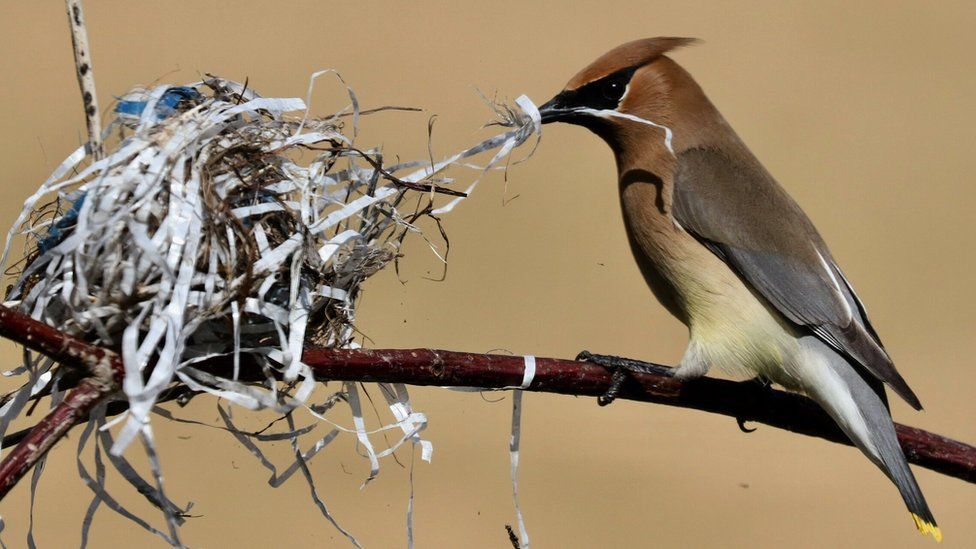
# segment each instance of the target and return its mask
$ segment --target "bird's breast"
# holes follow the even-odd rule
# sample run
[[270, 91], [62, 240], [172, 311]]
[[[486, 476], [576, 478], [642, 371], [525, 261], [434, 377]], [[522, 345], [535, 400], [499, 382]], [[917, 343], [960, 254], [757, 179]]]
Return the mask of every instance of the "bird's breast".
[[664, 303], [679, 310], [672, 312], [687, 324], [713, 305], [725, 298], [742, 284], [734, 273], [717, 257], [680, 226], [671, 215], [668, 197], [668, 184], [659, 180], [631, 181], [621, 185], [621, 204], [628, 237], [636, 260], [653, 291], [673, 303]]

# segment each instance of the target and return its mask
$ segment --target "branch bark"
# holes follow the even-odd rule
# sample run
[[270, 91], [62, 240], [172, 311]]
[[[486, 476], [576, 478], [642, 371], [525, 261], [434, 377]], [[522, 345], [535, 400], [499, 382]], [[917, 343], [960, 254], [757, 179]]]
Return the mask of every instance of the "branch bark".
[[[47, 355], [67, 365], [96, 375], [89, 375], [0, 462], [0, 500], [35, 462], [77, 423], [84, 421], [95, 404], [119, 389], [123, 371], [121, 360], [111, 351], [89, 345], [12, 310], [0, 306], [0, 335]], [[667, 366], [653, 365], [654, 372], [634, 374], [621, 388], [618, 398], [694, 409], [729, 416], [739, 421], [755, 422], [848, 445], [852, 444], [814, 401], [796, 394], [761, 387], [754, 383], [705, 378], [687, 382], [671, 377]], [[497, 389], [522, 386], [526, 362], [524, 357], [422, 349], [357, 350], [309, 348], [303, 358], [319, 380], [391, 382], [431, 386], [479, 387]], [[937, 434], [899, 424], [896, 429], [909, 462], [976, 484], [976, 448]], [[535, 375], [526, 390], [580, 396], [601, 396], [611, 385], [612, 373], [597, 364], [554, 358], [535, 358]], [[226, 360], [215, 360], [196, 365], [214, 371], [227, 370]]]
[[[848, 445], [852, 443], [833, 421], [813, 400], [798, 394], [762, 387], [752, 381], [740, 382], [711, 378], [684, 381], [670, 376], [671, 367], [654, 365], [661, 373], [633, 374], [622, 387], [617, 398], [693, 409], [729, 416], [739, 421], [760, 423], [793, 432]], [[522, 382], [525, 362], [522, 356], [489, 355], [425, 349], [379, 350], [311, 349], [306, 351], [304, 358], [319, 379], [400, 382], [414, 385], [467, 386], [490, 388], [518, 387]], [[931, 432], [896, 423], [899, 440], [909, 462], [972, 483], [976, 483], [976, 447]], [[597, 364], [562, 359], [536, 358], [535, 377], [527, 390], [578, 396], [602, 396], [611, 385], [612, 373]]]
[[123, 362], [114, 352], [91, 345], [6, 307], [0, 306], [0, 337], [6, 337], [86, 374], [57, 406], [34, 427], [0, 463], [0, 501], [16, 484], [74, 425], [87, 419], [91, 411], [97, 404], [117, 390], [121, 383], [124, 372]]

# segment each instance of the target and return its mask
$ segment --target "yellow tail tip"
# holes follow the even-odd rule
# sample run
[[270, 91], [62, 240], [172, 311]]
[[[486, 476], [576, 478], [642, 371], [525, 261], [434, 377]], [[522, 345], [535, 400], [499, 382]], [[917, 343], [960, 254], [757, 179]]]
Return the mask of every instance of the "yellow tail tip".
[[942, 534], [939, 527], [925, 520], [913, 513], [912, 516], [915, 522], [917, 529], [923, 534], [931, 534], [936, 542], [942, 542]]

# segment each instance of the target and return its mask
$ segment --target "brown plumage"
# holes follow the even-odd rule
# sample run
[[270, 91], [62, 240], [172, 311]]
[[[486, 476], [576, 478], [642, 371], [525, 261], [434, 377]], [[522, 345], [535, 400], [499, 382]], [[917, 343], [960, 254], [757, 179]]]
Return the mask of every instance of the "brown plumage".
[[695, 41], [683, 38], [651, 38], [628, 43], [608, 52], [571, 78], [565, 89], [541, 108], [543, 122], [563, 121], [586, 127], [604, 139], [615, 153], [622, 212], [636, 262], [656, 297], [689, 328], [690, 344], [676, 374], [687, 378], [704, 374], [712, 364], [740, 373], [758, 375], [807, 394], [817, 400], [855, 442], [897, 485], [921, 530], [940, 534], [899, 448], [888, 410], [884, 383], [918, 410], [921, 402], [893, 366], [852, 287], [845, 278], [813, 224], [751, 152], [689, 74], [665, 53]]

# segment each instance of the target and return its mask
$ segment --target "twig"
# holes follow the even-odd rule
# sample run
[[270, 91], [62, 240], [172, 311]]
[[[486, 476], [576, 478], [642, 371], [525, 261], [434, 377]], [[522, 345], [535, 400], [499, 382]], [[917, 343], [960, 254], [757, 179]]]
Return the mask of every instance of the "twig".
[[[423, 112], [423, 109], [414, 107], [399, 106], [391, 105], [388, 105], [359, 111], [360, 116], [386, 111], [415, 112]], [[353, 116], [354, 113], [350, 112], [344, 112], [334, 115], [338, 118]]]
[[398, 186], [418, 191], [435, 193], [458, 197], [468, 197], [467, 193], [453, 189], [442, 187], [432, 183], [428, 184], [405, 181], [395, 176], [383, 168], [380, 162], [378, 162], [365, 152], [353, 147], [348, 147], [348, 149], [359, 154], [365, 161], [371, 165], [376, 172], [380, 174], [386, 179]]
[[509, 541], [514, 549], [521, 549], [521, 548], [518, 536], [516, 535], [512, 526], [506, 523], [504, 526], [508, 536]]
[[[618, 398], [690, 408], [729, 416], [739, 421], [757, 422], [798, 433], [850, 445], [849, 441], [822, 409], [810, 399], [796, 394], [764, 388], [752, 382], [737, 382], [708, 378], [686, 381], [669, 376], [670, 368], [655, 365], [653, 372], [636, 374], [621, 386]], [[524, 357], [419, 349], [364, 350], [307, 348], [303, 358], [320, 380], [398, 382], [417, 385], [481, 387], [498, 389], [521, 386], [524, 372]], [[92, 386], [90, 377], [85, 380], [0, 463], [0, 495], [1, 499], [39, 456], [64, 435], [74, 422], [84, 418], [97, 400], [90, 398], [105, 396], [122, 378], [121, 360], [112, 352], [88, 345], [12, 310], [0, 306], [0, 334], [66, 364], [84, 367], [100, 364], [99, 371], [113, 374], [112, 385]], [[976, 448], [940, 435], [904, 425], [896, 425], [899, 439], [910, 463], [976, 484]], [[536, 358], [536, 374], [528, 390], [582, 396], [600, 396], [612, 385], [612, 373], [595, 364], [562, 359]], [[197, 364], [210, 371], [228, 370], [230, 361], [226, 358]], [[248, 375], [260, 380], [264, 374], [252, 364], [241, 364], [242, 380]]]
[[[200, 393], [184, 385], [177, 385], [161, 393], [156, 402], [158, 404], [176, 400], [180, 406], [186, 405], [190, 398]], [[29, 427], [4, 436], [0, 442], [0, 448], [5, 449], [15, 445], [19, 443], [29, 435], [34, 427]], [[116, 416], [126, 412], [129, 408], [128, 401], [120, 400], [108, 403], [104, 414], [108, 417]], [[77, 423], [84, 423], [89, 418], [85, 417], [79, 417]], [[71, 386], [77, 386], [75, 383]]]
[[93, 407], [116, 390], [121, 383], [124, 371], [121, 359], [112, 351], [91, 345], [5, 307], [0, 306], [0, 336], [9, 338], [66, 365], [89, 373], [45, 418], [40, 421], [0, 463], [0, 500], [4, 497], [40, 458], [77, 423], [87, 418]]
[[83, 11], [80, 0], [65, 0], [71, 34], [77, 78], [82, 96], [89, 139], [89, 149], [94, 159], [99, 160], [103, 155], [103, 147], [101, 137], [101, 128], [94, 76]]

